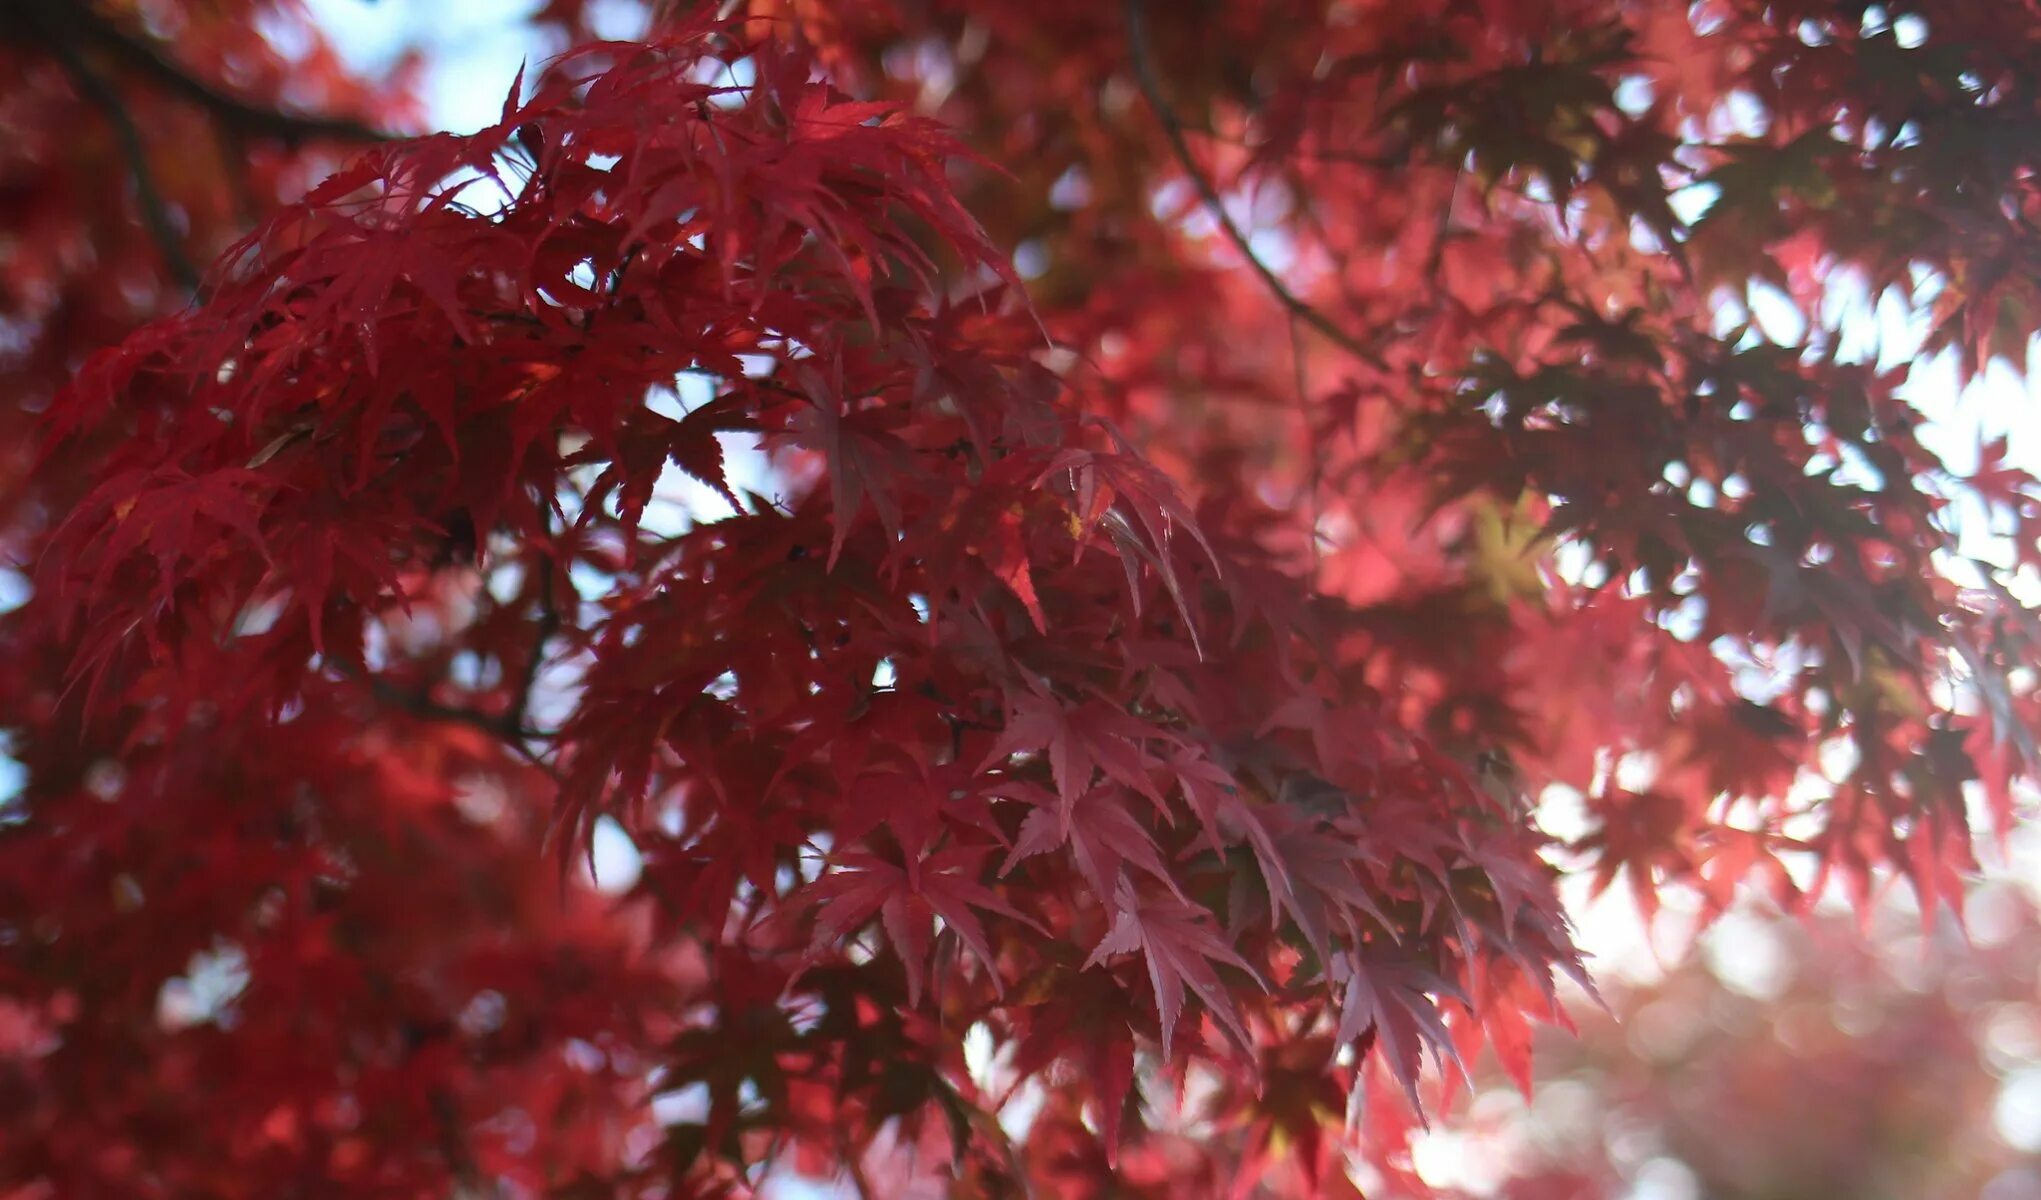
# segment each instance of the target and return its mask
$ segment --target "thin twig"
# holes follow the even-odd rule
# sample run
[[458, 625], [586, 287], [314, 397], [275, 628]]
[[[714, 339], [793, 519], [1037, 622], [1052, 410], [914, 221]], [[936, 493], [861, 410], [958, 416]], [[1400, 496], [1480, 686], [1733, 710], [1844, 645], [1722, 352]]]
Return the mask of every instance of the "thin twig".
[[440, 1151], [443, 1160], [459, 1185], [459, 1194], [478, 1194], [480, 1181], [475, 1161], [463, 1134], [456, 1101], [447, 1088], [435, 1088], [430, 1092], [429, 1105], [440, 1136]]
[[537, 600], [539, 615], [535, 625], [529, 657], [523, 665], [521, 676], [512, 694], [506, 721], [511, 729], [522, 731], [545, 656], [547, 643], [558, 632], [562, 620], [555, 592], [556, 562], [551, 554], [540, 554], [535, 564], [539, 572]]
[[1195, 187], [1212, 217], [1271, 293], [1296, 318], [1350, 352], [1377, 366], [1385, 365], [1377, 348], [1346, 330], [1289, 290], [1277, 274], [1254, 252], [1245, 234], [1231, 217], [1213, 181], [1197, 166], [1182, 123], [1163, 95], [1155, 72], [1139, 0], [1122, 0], [1130, 54], [1137, 85], [1162, 126], [1175, 157]]
[[48, 29], [48, 48], [70, 78], [82, 98], [99, 110], [112, 128], [128, 166], [142, 222], [163, 257], [169, 274], [185, 291], [196, 292], [201, 284], [201, 273], [186, 254], [167, 203], [158, 186], [140, 134], [120, 96], [106, 80], [97, 74], [60, 29]]
[[843, 1155], [847, 1174], [860, 1200], [874, 1200], [876, 1194], [862, 1166], [859, 1153], [855, 1148], [844, 1145], [840, 1151]]
[[1304, 343], [1299, 331], [1297, 318], [1293, 315], [1289, 323], [1289, 329], [1296, 401], [1305, 439], [1305, 451], [1309, 460], [1306, 482], [1307, 496], [1308, 538], [1314, 583], [1321, 577], [1322, 559], [1320, 540], [1322, 517], [1320, 493], [1322, 485], [1323, 458], [1308, 393]]
[[1427, 278], [1435, 292], [1439, 289], [1445, 251], [1453, 232], [1452, 224], [1465, 172], [1464, 166], [1456, 166], [1451, 187], [1446, 202], [1441, 208], [1431, 247], [1429, 251], [1426, 266]]

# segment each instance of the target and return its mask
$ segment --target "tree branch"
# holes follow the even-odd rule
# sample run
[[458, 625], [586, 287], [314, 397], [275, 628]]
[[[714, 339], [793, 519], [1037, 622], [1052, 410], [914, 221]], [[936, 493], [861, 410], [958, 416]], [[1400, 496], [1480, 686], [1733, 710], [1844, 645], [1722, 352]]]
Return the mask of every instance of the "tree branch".
[[315, 139], [360, 142], [390, 141], [395, 135], [353, 119], [312, 114], [292, 113], [244, 100], [197, 78], [148, 42], [125, 31], [81, 5], [74, 7], [71, 0], [37, 0], [37, 6], [47, 12], [61, 8], [69, 11], [51, 14], [70, 23], [117, 62], [179, 97], [208, 110], [217, 120], [248, 136], [272, 138], [290, 144]]
[[1270, 293], [1298, 320], [1350, 352], [1379, 367], [1384, 365], [1378, 348], [1346, 330], [1292, 292], [1253, 250], [1246, 236], [1226, 210], [1216, 186], [1197, 164], [1187, 140], [1184, 125], [1162, 94], [1155, 72], [1139, 0], [1122, 0], [1131, 62], [1139, 89], [1160, 122], [1173, 153], [1198, 192], [1211, 216], [1258, 276]]
[[129, 170], [142, 223], [164, 259], [169, 274], [186, 292], [197, 292], [202, 276], [185, 251], [165, 198], [158, 187], [142, 138], [124, 103], [110, 83], [96, 73], [61, 29], [48, 29], [48, 47], [83, 99], [99, 110], [113, 130]]
[[366, 680], [373, 696], [384, 705], [420, 719], [442, 721], [466, 725], [488, 733], [512, 744], [529, 758], [530, 754], [523, 744], [527, 739], [542, 740], [555, 736], [548, 731], [530, 728], [512, 720], [508, 714], [494, 715], [475, 709], [443, 704], [422, 693], [408, 692], [376, 676], [367, 676]]
[[508, 714], [494, 715], [479, 710], [443, 704], [432, 699], [426, 690], [408, 691], [371, 672], [359, 671], [337, 660], [331, 664], [342, 677], [362, 684], [375, 703], [418, 720], [445, 722], [467, 726], [483, 732], [498, 740], [526, 761], [557, 778], [554, 767], [530, 744], [535, 741], [553, 741], [559, 732], [531, 728]]

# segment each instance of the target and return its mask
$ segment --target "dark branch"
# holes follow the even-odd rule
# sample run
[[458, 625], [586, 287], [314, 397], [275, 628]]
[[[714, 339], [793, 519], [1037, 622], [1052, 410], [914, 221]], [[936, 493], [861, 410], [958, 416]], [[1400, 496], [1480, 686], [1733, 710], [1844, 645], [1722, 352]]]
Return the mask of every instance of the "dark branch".
[[454, 723], [479, 730], [498, 740], [526, 761], [551, 775], [555, 770], [531, 743], [556, 740], [558, 732], [525, 727], [521, 716], [514, 718], [509, 714], [494, 715], [474, 709], [443, 704], [432, 699], [425, 690], [412, 691], [401, 688], [373, 673], [358, 670], [340, 661], [331, 663], [342, 677], [363, 684], [374, 701], [385, 708], [420, 720]]
[[538, 587], [538, 618], [534, 626], [531, 650], [511, 695], [510, 706], [505, 718], [508, 727], [515, 730], [523, 727], [545, 656], [547, 644], [560, 628], [561, 620], [554, 578], [557, 563], [549, 553], [538, 556], [535, 566], [539, 572]]
[[374, 698], [383, 705], [421, 719], [463, 724], [481, 730], [506, 741], [521, 745], [526, 740], [547, 737], [544, 731], [526, 728], [510, 719], [508, 715], [492, 715], [478, 710], [442, 704], [421, 693], [408, 692], [378, 677], [369, 676], [366, 681]]
[[206, 110], [217, 122], [244, 136], [278, 140], [290, 145], [310, 140], [380, 142], [397, 136], [352, 118], [289, 112], [237, 96], [194, 75], [147, 38], [132, 34], [79, 0], [0, 0], [0, 37], [20, 33], [45, 46], [60, 60], [77, 60], [88, 50], [122, 73], [137, 75], [156, 87]]
[[1297, 319], [1350, 352], [1377, 366], [1383, 365], [1378, 348], [1347, 331], [1310, 304], [1294, 294], [1252, 249], [1246, 236], [1230, 216], [1214, 183], [1198, 166], [1187, 140], [1185, 127], [1162, 93], [1154, 68], [1139, 0], [1122, 0], [1130, 54], [1137, 85], [1162, 126], [1173, 153], [1198, 192], [1212, 217], [1273, 296]]
[[289, 144], [318, 139], [358, 142], [386, 141], [396, 136], [353, 119], [282, 111], [234, 96], [194, 76], [143, 39], [137, 38], [81, 6], [72, 16], [83, 34], [118, 62], [166, 90], [211, 112], [217, 120], [246, 136], [272, 138]]
[[156, 180], [141, 136], [124, 103], [110, 83], [95, 72], [61, 30], [49, 30], [49, 49], [70, 78], [81, 97], [101, 112], [113, 130], [129, 169], [142, 222], [164, 259], [168, 272], [186, 292], [197, 292], [201, 282], [200, 272], [185, 252], [179, 232]]
[[458, 1195], [481, 1194], [476, 1163], [464, 1136], [457, 1104], [452, 1094], [446, 1088], [436, 1088], [431, 1091], [429, 1103], [439, 1134], [441, 1155], [447, 1167], [459, 1184]]

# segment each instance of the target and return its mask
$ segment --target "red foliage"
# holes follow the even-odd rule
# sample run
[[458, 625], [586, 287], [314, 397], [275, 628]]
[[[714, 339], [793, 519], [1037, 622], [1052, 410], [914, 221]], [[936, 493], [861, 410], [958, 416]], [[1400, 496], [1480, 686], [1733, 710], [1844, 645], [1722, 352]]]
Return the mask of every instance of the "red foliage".
[[[1922, 444], [1895, 375], [1845, 357], [1833, 321], [1789, 343], [1714, 318], [1762, 280], [1818, 318], [1854, 276], [1878, 292], [1937, 279], [1930, 344], [2004, 355], [2041, 324], [2013, 265], [2033, 250], [2024, 159], [1979, 140], [2040, 104], [2041, 68], [1986, 5], [1953, 5], [1918, 49], [1850, 5], [1449, 2], [1383, 5], [752, 4], [747, 15], [666, 4], [642, 41], [592, 43], [535, 69], [486, 130], [400, 141], [281, 105], [291, 73], [254, 30], [293, 15], [266, 4], [69, 6], [33, 0], [6, 18], [23, 70], [0, 124], [36, 132], [8, 195], [11, 239], [52, 248], [1, 271], [20, 427], [43, 408], [39, 458], [9, 466], [8, 538], [33, 565], [32, 597], [0, 625], [0, 708], [27, 781], [0, 834], [0, 1091], [21, 1114], [0, 1137], [0, 1183], [31, 1195], [750, 1195], [774, 1169], [967, 1196], [1341, 1192], [1349, 1150], [1401, 1138], [1427, 1057], [1449, 1075], [1486, 1043], [1527, 1083], [1530, 1019], [1556, 1017], [1556, 975], [1582, 976], [1527, 800], [1552, 783], [1584, 793], [1596, 825], [1577, 845], [1604, 884], [1699, 886], [1718, 908], [1750, 881], [1797, 903], [1812, 867], [1864, 893], [1891, 875], [1954, 904], [1971, 853], [1963, 785], [1977, 779], [2002, 829], [2034, 764], [2036, 626], [2013, 568], [1950, 581], [1956, 498], [1974, 496], [2033, 567], [2034, 482], [1996, 450], [1966, 486]], [[168, 186], [133, 113], [268, 142], [276, 162]], [[592, 892], [575, 865], [613, 819], [644, 859], [621, 903]], [[726, 519], [648, 520], [656, 496], [684, 475], [727, 500]], [[730, 438], [756, 438], [777, 467], [775, 497], [743, 491], [725, 461]], [[142, 324], [243, 217], [258, 218], [180, 310]], [[316, 55], [305, 96], [326, 110], [374, 104]], [[66, 205], [88, 170], [132, 184], [115, 212]], [[225, 973], [239, 991], [191, 1018], [160, 998]], [[85, 163], [63, 154], [75, 126], [113, 150]], [[336, 139], [366, 144], [302, 195]], [[554, 2], [537, 18], [582, 33], [581, 5]], [[1704, 184], [1715, 203], [1691, 222], [1675, 199]]]

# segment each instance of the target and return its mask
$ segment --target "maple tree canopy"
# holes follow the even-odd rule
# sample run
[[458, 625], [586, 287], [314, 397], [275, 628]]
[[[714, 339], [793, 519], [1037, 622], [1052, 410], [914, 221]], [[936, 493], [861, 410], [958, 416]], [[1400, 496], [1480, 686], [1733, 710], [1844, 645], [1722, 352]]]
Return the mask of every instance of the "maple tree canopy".
[[[0, 622], [0, 720], [22, 783], [0, 818], [0, 1196], [746, 1196], [807, 1176], [870, 1195], [1291, 1196], [1410, 1186], [1404, 1137], [1487, 1047], [1528, 1087], [1530, 1022], [1564, 1018], [1560, 981], [1588, 984], [1547, 860], [1653, 899], [1685, 888], [1713, 915], [1753, 889], [1786, 906], [1903, 881], [1928, 913], [1959, 905], [1980, 821], [2006, 831], [2036, 767], [2040, 489], [1998, 442], [1952, 448], [1905, 398], [1909, 357], [1948, 351], [1967, 380], [2041, 330], [2041, 14], [2012, 0], [1326, 0], [548, 3], [532, 19], [572, 51], [529, 67], [490, 127], [417, 138], [407, 81], [350, 78], [304, 13], [286, 0], [19, 0], [0, 15], [0, 479], [12, 609]], [[584, 865], [603, 830], [627, 835], [642, 863], [621, 896], [592, 885]], [[1532, 818], [1537, 797], [1579, 796], [1586, 830], [1560, 848]], [[772, 470], [740, 487], [730, 456], [749, 446]]]

